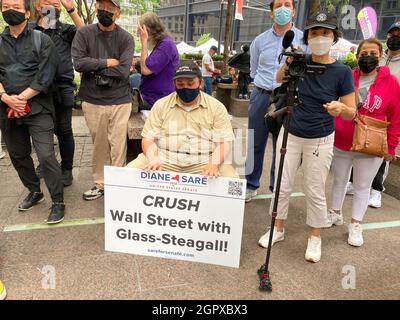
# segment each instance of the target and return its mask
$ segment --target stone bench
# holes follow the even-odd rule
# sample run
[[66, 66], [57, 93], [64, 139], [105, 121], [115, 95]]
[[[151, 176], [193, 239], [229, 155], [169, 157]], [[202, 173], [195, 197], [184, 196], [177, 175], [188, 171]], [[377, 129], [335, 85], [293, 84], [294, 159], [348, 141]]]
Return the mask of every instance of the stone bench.
[[[230, 114], [235, 117], [247, 117], [248, 113], [249, 99], [238, 99], [238, 95], [237, 90], [238, 86], [237, 82], [235, 82], [231, 84], [227, 84], [219, 83], [217, 84], [216, 97], [218, 100], [224, 104]], [[249, 91], [251, 91], [254, 86], [249, 84]]]

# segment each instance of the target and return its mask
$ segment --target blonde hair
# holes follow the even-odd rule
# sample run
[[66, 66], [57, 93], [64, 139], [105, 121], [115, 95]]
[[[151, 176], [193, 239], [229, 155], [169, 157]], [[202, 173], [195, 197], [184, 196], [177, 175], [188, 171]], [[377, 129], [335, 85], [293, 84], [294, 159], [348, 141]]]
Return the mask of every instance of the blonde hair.
[[140, 24], [142, 25], [144, 24], [149, 30], [149, 34], [152, 39], [156, 42], [157, 42], [166, 36], [169, 35], [165, 27], [162, 23], [159, 17], [155, 14], [151, 12], [147, 12], [141, 16], [139, 20]]

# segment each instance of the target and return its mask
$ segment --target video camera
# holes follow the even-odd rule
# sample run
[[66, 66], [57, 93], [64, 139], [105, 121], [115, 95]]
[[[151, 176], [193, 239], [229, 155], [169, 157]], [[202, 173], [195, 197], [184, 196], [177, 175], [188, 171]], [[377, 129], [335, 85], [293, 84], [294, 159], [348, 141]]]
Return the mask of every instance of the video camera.
[[[300, 49], [295, 48], [292, 44], [295, 35], [293, 31], [289, 29], [285, 34], [284, 38], [282, 42], [283, 50], [279, 58], [279, 63], [281, 63], [283, 56], [292, 57], [293, 59], [292, 63], [290, 63], [286, 76], [297, 78], [304, 77], [306, 74], [311, 75], [320, 75], [324, 74], [326, 70], [326, 66], [311, 65], [307, 64], [307, 54]], [[290, 47], [292, 51], [286, 51]]]

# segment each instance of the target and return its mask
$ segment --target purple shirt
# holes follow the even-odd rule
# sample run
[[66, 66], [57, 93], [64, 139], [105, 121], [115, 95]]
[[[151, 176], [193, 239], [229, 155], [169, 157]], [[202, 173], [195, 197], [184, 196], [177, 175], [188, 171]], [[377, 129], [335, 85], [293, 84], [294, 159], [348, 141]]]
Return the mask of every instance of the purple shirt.
[[171, 37], [167, 36], [158, 42], [151, 53], [146, 60], [146, 67], [151, 70], [153, 74], [147, 75], [142, 75], [141, 79], [140, 88], [141, 94], [144, 100], [150, 104], [154, 104], [157, 100], [170, 94], [175, 91], [175, 86], [173, 81], [173, 77], [179, 64], [179, 57], [177, 48]]

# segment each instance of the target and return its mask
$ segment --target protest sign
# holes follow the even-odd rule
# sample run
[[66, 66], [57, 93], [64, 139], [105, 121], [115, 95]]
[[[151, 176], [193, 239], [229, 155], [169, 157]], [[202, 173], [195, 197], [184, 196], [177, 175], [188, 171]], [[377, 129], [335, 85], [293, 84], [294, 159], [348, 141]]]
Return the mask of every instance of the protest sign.
[[245, 180], [226, 178], [210, 178], [199, 175], [185, 174], [161, 171], [145, 171], [129, 168], [105, 167], [105, 249], [109, 251], [199, 262], [235, 267], [239, 267], [244, 208], [244, 201], [246, 185]]

